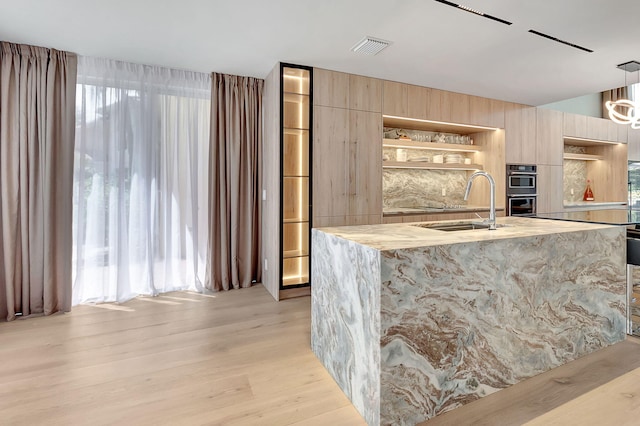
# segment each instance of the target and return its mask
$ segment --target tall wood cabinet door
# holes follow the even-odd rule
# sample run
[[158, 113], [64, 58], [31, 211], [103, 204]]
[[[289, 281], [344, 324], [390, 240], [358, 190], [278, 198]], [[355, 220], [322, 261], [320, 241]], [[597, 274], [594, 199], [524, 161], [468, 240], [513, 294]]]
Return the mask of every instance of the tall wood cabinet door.
[[382, 130], [382, 119], [381, 114], [361, 111], [349, 111], [349, 145], [350, 149], [349, 158], [349, 205], [348, 214], [352, 216], [361, 216], [382, 215], [382, 146], [381, 142]]
[[537, 171], [538, 172], [537, 179], [538, 202], [537, 209], [537, 213], [544, 213], [559, 212], [563, 211], [563, 166], [539, 165]]
[[536, 148], [537, 152], [536, 154], [537, 164], [563, 166], [563, 152], [564, 148], [563, 133], [563, 112], [538, 108], [537, 113]]
[[349, 113], [347, 109], [316, 106], [314, 110], [313, 124], [312, 181], [313, 217], [346, 216], [348, 203], [348, 169], [349, 165], [348, 146]]
[[313, 77], [313, 104], [316, 105], [343, 108], [348, 108], [350, 89], [349, 91], [350, 76], [349, 74], [317, 68], [314, 68]]
[[537, 126], [536, 117], [536, 108], [518, 104], [509, 104], [505, 110], [505, 155], [506, 163], [523, 164], [536, 164], [536, 130]]
[[395, 116], [408, 117], [408, 97], [409, 85], [402, 83], [394, 82], [385, 80], [383, 86], [383, 114]]
[[640, 161], [640, 129], [637, 130], [630, 127], [628, 127], [628, 161]]
[[349, 109], [354, 110], [377, 112], [382, 112], [382, 88], [383, 84], [382, 80], [373, 78], [355, 75], [349, 75]]

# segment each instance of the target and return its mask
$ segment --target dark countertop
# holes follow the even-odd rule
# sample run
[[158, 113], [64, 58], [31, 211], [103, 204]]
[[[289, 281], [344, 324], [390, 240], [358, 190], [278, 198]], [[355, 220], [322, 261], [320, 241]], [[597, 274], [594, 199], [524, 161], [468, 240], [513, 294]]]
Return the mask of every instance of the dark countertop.
[[564, 201], [563, 207], [566, 209], [585, 210], [608, 209], [619, 209], [626, 208], [627, 203], [623, 201], [619, 202], [605, 202], [583, 201], [578, 201], [572, 202]]
[[628, 226], [640, 224], [640, 210], [626, 209], [596, 209], [592, 210], [572, 211], [561, 212], [543, 213], [535, 214], [537, 218], [558, 220], [593, 223]]

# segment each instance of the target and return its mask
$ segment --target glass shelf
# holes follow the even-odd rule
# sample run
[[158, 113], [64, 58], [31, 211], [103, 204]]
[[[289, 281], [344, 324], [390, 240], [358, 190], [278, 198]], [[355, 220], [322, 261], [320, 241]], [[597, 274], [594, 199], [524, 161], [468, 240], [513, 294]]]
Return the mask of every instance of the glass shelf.
[[282, 281], [284, 287], [289, 286], [309, 283], [309, 256], [302, 256], [300, 257], [284, 258], [283, 262]]
[[464, 152], [479, 152], [483, 149], [476, 145], [450, 144], [444, 143], [424, 142], [420, 142], [408, 140], [390, 139], [383, 139], [383, 147], [394, 148], [403, 148], [423, 150], [436, 150], [441, 151]]

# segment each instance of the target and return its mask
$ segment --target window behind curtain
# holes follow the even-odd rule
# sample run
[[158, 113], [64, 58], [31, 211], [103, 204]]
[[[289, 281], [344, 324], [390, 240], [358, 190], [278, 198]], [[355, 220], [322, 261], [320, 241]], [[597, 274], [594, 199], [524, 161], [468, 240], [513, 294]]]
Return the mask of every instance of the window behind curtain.
[[123, 301], [140, 294], [151, 294], [184, 289], [201, 290], [205, 272], [208, 181], [208, 154], [210, 111], [210, 76], [206, 74], [133, 64], [101, 59], [81, 57], [79, 61], [76, 109], [76, 136], [74, 178], [74, 217], [73, 304], [86, 302]]

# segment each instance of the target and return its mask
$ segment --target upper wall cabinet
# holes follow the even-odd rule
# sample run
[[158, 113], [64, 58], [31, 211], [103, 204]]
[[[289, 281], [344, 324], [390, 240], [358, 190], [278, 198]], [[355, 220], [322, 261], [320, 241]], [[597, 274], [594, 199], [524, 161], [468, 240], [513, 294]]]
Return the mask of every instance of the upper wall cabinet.
[[564, 113], [564, 122], [563, 126], [564, 136], [571, 137], [589, 139], [601, 141], [605, 141], [626, 143], [628, 139], [627, 136], [626, 126], [617, 124], [608, 119], [574, 114], [568, 113]]
[[327, 70], [318, 68], [314, 68], [313, 89], [313, 101], [314, 105], [342, 108], [348, 108], [350, 91], [349, 92], [350, 74]]
[[470, 122], [472, 124], [500, 128], [505, 128], [505, 102], [498, 100], [474, 96], [470, 96], [469, 106]]
[[[432, 97], [431, 95], [432, 89], [418, 86], [408, 86], [407, 87], [407, 116], [411, 118], [421, 119], [425, 120], [432, 119], [430, 113], [436, 105], [432, 105]], [[386, 95], [391, 88], [385, 84], [385, 93]], [[399, 114], [384, 113], [388, 115], [397, 115]]]
[[536, 108], [512, 103], [505, 106], [505, 159], [507, 164], [536, 164], [536, 137], [537, 129]]
[[349, 99], [348, 108], [352, 110], [374, 112], [380, 113], [382, 110], [382, 88], [383, 84], [381, 80], [373, 78], [355, 75], [350, 75], [349, 80]]
[[396, 116], [427, 120], [500, 128], [504, 128], [504, 102], [495, 100], [435, 89], [388, 81], [384, 81], [383, 114], [391, 116]]
[[382, 109], [382, 80], [317, 68], [314, 68], [314, 105], [380, 113]]
[[409, 85], [385, 80], [383, 84], [383, 106], [382, 110], [383, 114], [388, 115], [405, 117], [409, 117], [408, 107], [409, 89]]

